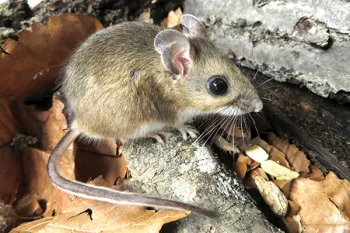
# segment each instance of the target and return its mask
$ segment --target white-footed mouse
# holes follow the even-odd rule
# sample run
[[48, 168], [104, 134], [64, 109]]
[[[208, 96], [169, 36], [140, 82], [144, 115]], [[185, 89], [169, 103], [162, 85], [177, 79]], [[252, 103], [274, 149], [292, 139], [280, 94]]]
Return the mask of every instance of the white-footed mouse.
[[150, 206], [160, 208], [187, 210], [212, 217], [213, 212], [189, 204], [133, 193], [129, 193], [91, 185], [67, 179], [59, 174], [60, 157], [70, 144], [81, 134], [93, 138], [120, 138], [133, 139], [143, 137], [153, 137], [165, 127], [172, 127], [193, 136], [193, 130], [184, 123], [195, 117], [215, 113], [229, 116], [240, 115], [252, 112], [259, 112], [262, 108], [262, 103], [255, 89], [247, 77], [243, 76], [239, 70], [230, 59], [218, 51], [209, 40], [205, 28], [198, 19], [191, 15], [183, 15], [181, 19], [182, 30], [163, 29], [154, 25], [140, 22], [127, 22], [106, 28], [92, 35], [75, 50], [69, 59], [63, 75], [61, 91], [64, 95], [69, 112], [70, 129], [53, 151], [48, 163], [48, 174], [53, 184], [64, 191], [81, 197], [119, 204]]

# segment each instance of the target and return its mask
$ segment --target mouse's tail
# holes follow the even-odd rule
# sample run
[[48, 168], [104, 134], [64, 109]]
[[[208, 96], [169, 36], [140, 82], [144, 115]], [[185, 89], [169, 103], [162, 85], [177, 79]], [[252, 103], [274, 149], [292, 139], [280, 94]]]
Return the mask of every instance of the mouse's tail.
[[68, 131], [68, 132], [60, 141], [56, 146], [52, 152], [47, 165], [48, 174], [49, 178], [54, 185], [60, 187], [62, 184], [62, 178], [59, 172], [59, 168], [61, 159], [65, 151], [74, 140], [80, 135], [80, 131], [76, 129], [72, 129]]
[[118, 204], [145, 206], [147, 206], [167, 209], [182, 210], [190, 210], [195, 213], [211, 217], [215, 217], [216, 213], [196, 206], [176, 201], [164, 199], [157, 197], [153, 197], [140, 194], [124, 192], [104, 187], [87, 184], [67, 179], [60, 175], [59, 170], [59, 166], [61, 158], [64, 152], [69, 146], [80, 134], [79, 130], [73, 129], [68, 132], [61, 140], [59, 144], [56, 146], [51, 155], [48, 162], [48, 174], [51, 181], [56, 187], [64, 191], [77, 196], [89, 199]]

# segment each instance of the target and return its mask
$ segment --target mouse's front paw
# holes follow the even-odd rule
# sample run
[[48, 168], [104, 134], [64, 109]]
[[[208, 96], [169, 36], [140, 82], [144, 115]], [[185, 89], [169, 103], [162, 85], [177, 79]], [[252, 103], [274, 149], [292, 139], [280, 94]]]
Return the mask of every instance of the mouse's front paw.
[[188, 135], [193, 139], [197, 138], [197, 135], [199, 135], [199, 131], [194, 128], [193, 126], [184, 124], [185, 125], [180, 125], [175, 127], [179, 132], [180, 130], [180, 134], [181, 133], [184, 140], [187, 140], [188, 137], [186, 136]]
[[170, 137], [174, 134], [173, 133], [165, 131], [158, 131], [156, 132], [151, 134], [146, 137], [154, 138], [157, 142], [161, 144], [165, 144], [165, 143], [168, 139]]

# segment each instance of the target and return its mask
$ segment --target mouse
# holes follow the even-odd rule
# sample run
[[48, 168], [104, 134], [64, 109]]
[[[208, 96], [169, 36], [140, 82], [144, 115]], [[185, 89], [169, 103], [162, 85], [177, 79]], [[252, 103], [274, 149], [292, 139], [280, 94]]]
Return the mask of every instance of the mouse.
[[211, 217], [215, 215], [214, 211], [178, 201], [134, 193], [130, 193], [92, 185], [67, 179], [59, 173], [59, 165], [62, 154], [79, 136], [94, 139], [104, 139], [108, 138], [133, 140], [146, 137], [160, 138], [166, 128], [178, 129], [184, 137], [196, 137], [196, 130], [187, 123], [196, 117], [204, 117], [215, 114], [231, 117], [261, 111], [263, 105], [255, 88], [247, 77], [243, 75], [233, 61], [217, 49], [209, 38], [205, 27], [197, 17], [185, 13], [181, 18], [181, 26], [176, 29], [167, 29], [151, 24], [137, 21], [121, 23], [101, 30], [91, 35], [74, 50], [68, 59], [60, 80], [60, 92], [64, 97], [69, 127], [68, 131], [51, 153], [47, 166], [49, 179], [59, 189], [80, 197], [117, 204], [123, 204], [177, 210], [188, 210], [194, 213]]

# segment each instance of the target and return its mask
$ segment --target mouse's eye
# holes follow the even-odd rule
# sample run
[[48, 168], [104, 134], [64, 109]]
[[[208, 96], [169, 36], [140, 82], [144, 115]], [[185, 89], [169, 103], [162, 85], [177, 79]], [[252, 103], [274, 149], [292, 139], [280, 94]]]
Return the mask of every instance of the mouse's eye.
[[210, 78], [207, 83], [207, 89], [211, 94], [219, 96], [221, 95], [225, 95], [227, 93], [228, 87], [227, 79], [223, 76], [215, 76], [211, 78]]

